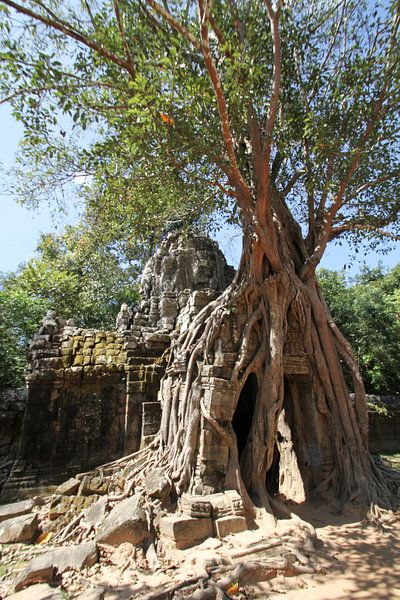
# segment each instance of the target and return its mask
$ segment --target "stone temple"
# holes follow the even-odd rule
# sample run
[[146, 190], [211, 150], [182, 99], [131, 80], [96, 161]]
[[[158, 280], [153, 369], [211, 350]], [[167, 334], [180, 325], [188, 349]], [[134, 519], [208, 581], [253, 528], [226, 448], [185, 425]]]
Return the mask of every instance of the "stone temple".
[[[193, 232], [189, 234], [170, 234], [147, 264], [143, 273], [140, 289], [141, 302], [135, 309], [122, 304], [114, 331], [83, 329], [49, 311], [30, 345], [26, 397], [0, 399], [0, 436], [4, 443], [0, 444], [0, 487], [3, 499], [32, 494], [39, 489], [65, 481], [68, 477], [137, 451], [152, 441], [160, 426], [161, 418], [160, 384], [167, 367], [172, 341], [187, 329], [196, 314], [226, 288], [234, 277], [234, 269], [228, 265], [217, 244], [205, 236]], [[333, 459], [328, 441], [315, 437], [318, 418], [306, 356], [295, 314], [290, 314], [283, 359], [285, 384], [291, 392], [292, 402], [286, 400], [279, 420], [274, 464], [267, 474], [267, 488], [273, 493], [279, 492], [296, 501], [302, 501], [307, 493], [307, 483], [329, 470]], [[237, 402], [231, 382], [232, 367], [240, 349], [234, 335], [241, 318], [246, 318], [239, 308], [228, 320], [221, 355], [212, 365], [203, 366], [201, 385], [207, 410], [218, 420], [230, 419], [236, 433], [239, 455], [246, 442], [251, 425], [257, 388], [256, 377], [250, 373]], [[229, 449], [213, 429], [204, 422], [196, 462], [196, 473], [201, 474], [202, 487], [194, 494], [210, 494], [221, 491], [227, 467]], [[372, 451], [387, 451], [391, 439], [397, 448], [400, 412], [386, 426], [372, 418]], [[306, 448], [298, 443], [293, 425], [297, 411], [306, 411], [309, 426]], [[183, 373], [187, 365], [176, 356], [168, 368]], [[298, 484], [300, 480], [305, 483], [304, 492]], [[251, 343], [256, 348], [257, 342], [255, 338]]]
[[234, 276], [234, 269], [229, 266], [215, 242], [199, 234], [192, 233], [183, 237], [171, 233], [145, 267], [140, 286], [141, 303], [135, 310], [123, 304], [117, 319], [115, 332], [80, 328], [49, 311], [43, 321], [43, 325], [30, 344], [27, 401], [16, 458], [3, 489], [5, 497], [22, 490], [28, 491], [63, 481], [70, 475], [136, 451], [150, 441], [159, 429], [161, 414], [159, 393], [160, 381], [165, 371], [168, 352], [172, 339], [186, 328], [195, 314], [224, 290]]

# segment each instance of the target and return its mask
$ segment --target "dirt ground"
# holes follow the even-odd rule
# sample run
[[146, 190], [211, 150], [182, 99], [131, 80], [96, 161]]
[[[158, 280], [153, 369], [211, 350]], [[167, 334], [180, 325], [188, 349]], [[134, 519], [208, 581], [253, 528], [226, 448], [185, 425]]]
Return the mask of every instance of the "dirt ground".
[[297, 579], [297, 584], [304, 585], [303, 589], [287, 591], [282, 590], [278, 593], [271, 593], [265, 596], [272, 599], [301, 600], [387, 600], [400, 598], [400, 519], [383, 529], [363, 522], [348, 520], [317, 513], [313, 520], [319, 538], [324, 544], [324, 553], [331, 556], [322, 573], [301, 577], [303, 584]]
[[[225, 597], [237, 600], [269, 599], [278, 600], [383, 600], [400, 599], [400, 516], [383, 526], [378, 527], [351, 517], [339, 516], [320, 506], [307, 504], [295, 508], [296, 513], [305, 523], [310, 523], [315, 527], [319, 541], [315, 545], [316, 552], [310, 554], [316, 573], [288, 576], [278, 572], [268, 581], [250, 581], [244, 586], [230, 589]], [[259, 529], [240, 533], [221, 540], [210, 538], [198, 546], [182, 551], [170, 551], [155, 571], [149, 570], [149, 557], [139, 553], [132, 554], [133, 548], [130, 544], [123, 544], [117, 548], [103, 548], [100, 562], [83, 572], [66, 572], [58, 583], [65, 591], [64, 598], [73, 599], [85, 590], [102, 589], [104, 600], [129, 600], [155, 597], [160, 591], [202, 574], [206, 576], [209, 564], [230, 564], [234, 555], [271, 540], [271, 535], [260, 522]], [[12, 592], [14, 577], [38, 547], [22, 545], [18, 547], [3, 547], [1, 561], [5, 572], [0, 574], [0, 598], [5, 598]], [[283, 536], [297, 522], [292, 520], [278, 521], [278, 528], [274, 535]], [[241, 560], [250, 561], [270, 557], [274, 550], [248, 555]], [[180, 590], [173, 596], [164, 596], [175, 600], [191, 598], [191, 594]]]

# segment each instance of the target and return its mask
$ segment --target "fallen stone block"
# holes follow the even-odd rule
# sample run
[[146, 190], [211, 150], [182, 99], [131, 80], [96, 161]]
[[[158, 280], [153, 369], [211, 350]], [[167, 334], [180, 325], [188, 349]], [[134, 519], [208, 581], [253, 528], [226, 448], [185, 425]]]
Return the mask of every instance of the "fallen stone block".
[[88, 509], [85, 510], [85, 522], [91, 525], [99, 525], [103, 521], [105, 517], [108, 504], [108, 498], [102, 497], [91, 505]]
[[171, 490], [171, 482], [166, 472], [163, 468], [156, 468], [148, 474], [145, 480], [144, 485], [148, 496], [160, 499], [161, 500], [165, 500], [168, 496]]
[[247, 522], [245, 518], [240, 516], [227, 516], [217, 519], [215, 522], [216, 533], [219, 538], [223, 538], [228, 535], [241, 532], [247, 530]]
[[136, 545], [145, 540], [149, 535], [147, 519], [146, 513], [144, 507], [144, 497], [140, 494], [137, 494], [122, 501], [114, 507], [99, 529], [96, 538], [97, 542], [117, 546], [124, 542], [129, 542]]
[[74, 546], [60, 548], [46, 553], [33, 559], [18, 576], [15, 583], [15, 591], [19, 591], [24, 588], [35, 583], [46, 581], [50, 583], [53, 579], [56, 573], [60, 574], [68, 570], [79, 570], [93, 565], [97, 562], [98, 556], [97, 547], [95, 541], [91, 541]]
[[61, 484], [56, 488], [55, 493], [58, 494], [65, 496], [68, 496], [76, 494], [78, 490], [81, 483], [78, 479], [72, 478], [71, 478]]
[[200, 543], [205, 539], [213, 536], [212, 518], [200, 518], [198, 519], [185, 516], [167, 516], [160, 519], [160, 533], [174, 542], [175, 546], [179, 549], [184, 549]]
[[51, 588], [48, 584], [44, 583], [31, 586], [29, 589], [23, 590], [14, 594], [7, 596], [7, 600], [65, 600], [65, 596], [60, 588]]
[[103, 481], [102, 477], [96, 477], [84, 476], [81, 481], [78, 491], [78, 496], [102, 495], [107, 494], [108, 490], [108, 483]]
[[212, 507], [210, 502], [207, 498], [207, 496], [193, 495], [183, 494], [180, 503], [180, 507], [184, 515], [195, 518], [210, 518], [211, 516]]
[[23, 515], [0, 522], [0, 544], [26, 542], [31, 542], [38, 529], [38, 519], [37, 514], [29, 514]]
[[18, 502], [12, 503], [0, 506], [0, 522], [9, 519], [13, 518], [30, 513], [32, 511], [35, 504], [33, 500], [26, 500]]

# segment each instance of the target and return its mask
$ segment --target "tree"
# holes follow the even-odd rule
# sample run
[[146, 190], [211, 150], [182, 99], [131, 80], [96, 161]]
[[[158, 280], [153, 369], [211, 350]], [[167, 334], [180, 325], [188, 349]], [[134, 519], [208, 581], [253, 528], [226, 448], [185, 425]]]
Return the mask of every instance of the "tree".
[[[300, 465], [310, 464], [309, 450], [315, 440], [327, 446], [328, 467], [316, 469], [308, 484], [308, 493], [325, 493], [343, 501], [392, 506], [396, 496], [371, 459], [368, 450], [367, 416], [364, 389], [354, 354], [329, 314], [314, 274], [329, 241], [341, 239], [397, 240], [399, 201], [399, 7], [398, 2], [319, 2], [256, 0], [249, 2], [200, 0], [196, 3], [112, 0], [71, 4], [61, 1], [31, 0], [22, 4], [12, 0], [0, 0], [3, 11], [3, 60], [7, 67], [2, 89], [26, 127], [25, 159], [33, 163], [35, 179], [44, 163], [45, 175], [61, 168], [67, 177], [81, 171], [94, 177], [97, 219], [109, 205], [132, 212], [149, 236], [153, 233], [152, 218], [158, 223], [173, 211], [190, 217], [222, 211], [243, 227], [243, 253], [235, 279], [219, 298], [200, 313], [175, 343], [171, 365], [162, 387], [163, 411], [160, 443], [178, 492], [209, 489], [197, 457], [202, 432], [210, 427], [229, 449], [228, 463], [218, 486], [238, 488], [250, 511], [254, 503], [272, 512], [265, 481], [273, 463], [278, 422], [284, 403], [297, 407], [295, 417]], [[219, 361], [224, 330], [235, 320], [230, 356], [236, 356], [229, 379], [233, 392], [232, 413], [251, 374], [258, 384], [251, 426], [240, 459], [232, 419], [215, 419], [206, 406], [201, 381]], [[311, 375], [313, 423], [305, 424], [306, 414], [296, 400], [295, 384], [284, 376], [283, 355], [287, 332], [294, 328], [299, 334]], [[58, 113], [71, 116], [77, 130], [98, 126], [98, 135], [89, 147], [68, 147]], [[354, 380], [355, 404], [353, 408], [338, 358], [342, 357]]]
[[55, 310], [57, 314], [67, 319], [73, 318], [77, 325], [110, 329], [115, 328], [115, 319], [122, 302], [134, 303], [138, 299], [136, 284], [140, 264], [121, 263], [122, 258], [106, 245], [98, 247], [91, 235], [82, 225], [68, 227], [64, 233], [59, 235], [51, 234], [42, 235], [36, 251], [36, 256], [21, 266], [17, 271], [2, 275], [0, 279], [0, 307], [2, 316], [0, 330], [0, 354], [1, 358], [0, 379], [0, 389], [23, 386], [28, 343], [39, 328], [47, 310]]
[[387, 272], [381, 265], [374, 269], [365, 268], [353, 279], [346, 277], [344, 272], [321, 270], [317, 275], [333, 317], [337, 325], [351, 343], [360, 362], [360, 366], [367, 392], [374, 394], [397, 394], [400, 386], [397, 364], [399, 352], [399, 308], [400, 270], [398, 265]]

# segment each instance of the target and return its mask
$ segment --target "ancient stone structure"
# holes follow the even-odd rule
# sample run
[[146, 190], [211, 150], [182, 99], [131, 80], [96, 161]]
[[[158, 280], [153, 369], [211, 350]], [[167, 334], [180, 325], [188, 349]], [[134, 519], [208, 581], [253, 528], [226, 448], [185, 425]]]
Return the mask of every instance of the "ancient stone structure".
[[201, 235], [191, 234], [183, 238], [173, 234], [164, 242], [144, 270], [141, 285], [141, 304], [133, 310], [124, 304], [117, 318], [116, 331], [100, 331], [83, 329], [49, 311], [43, 321], [43, 325], [30, 344], [27, 405], [17, 457], [3, 491], [3, 496], [12, 496], [17, 490], [37, 488], [65, 480], [68, 476], [137, 450], [149, 441], [159, 429], [161, 411], [158, 395], [160, 380], [165, 370], [171, 339], [186, 327], [195, 314], [226, 287], [234, 274], [234, 269], [228, 266], [216, 243]]
[[26, 402], [27, 394], [27, 390], [6, 390], [0, 394], [0, 491], [7, 478], [17, 454]]
[[[177, 355], [170, 361], [170, 349], [175, 337], [185, 331], [196, 314], [225, 289], [234, 276], [234, 269], [228, 266], [216, 243], [201, 235], [193, 233], [184, 237], [170, 235], [146, 265], [141, 282], [141, 303], [136, 308], [123, 304], [113, 332], [82, 329], [49, 311], [30, 345], [28, 384], [25, 416], [22, 424], [23, 401], [0, 403], [0, 460], [7, 464], [2, 479], [11, 471], [3, 488], [3, 497], [11, 497], [18, 492], [65, 481], [68, 477], [137, 450], [151, 441], [159, 429], [161, 420], [160, 385], [167, 366], [176, 372], [186, 368]], [[312, 437], [312, 431], [318, 431], [316, 420], [322, 416], [315, 408], [315, 401], [302, 339], [295, 314], [290, 319], [284, 358], [286, 400], [278, 422], [274, 464], [267, 475], [267, 488], [300, 502], [304, 499], [308, 483], [320, 469], [329, 471], [333, 459], [326, 441]], [[226, 320], [220, 356], [209, 366], [203, 364], [200, 383], [206, 409], [218, 421], [230, 420], [236, 433], [239, 455], [245, 444], [252, 420], [257, 388], [256, 377], [250, 372], [236, 405], [231, 372], [240, 351], [236, 334], [241, 319], [245, 319], [245, 307], [240, 307]], [[202, 484], [193, 494], [214, 494], [222, 491], [230, 450], [212, 426], [204, 421], [196, 461], [196, 469]], [[371, 450], [376, 451], [399, 450], [400, 411], [394, 402], [388, 413], [394, 415], [389, 419], [375, 412], [371, 413]], [[306, 413], [310, 429], [306, 449], [297, 436], [295, 423], [300, 411]], [[256, 351], [258, 340], [250, 339], [249, 352]], [[174, 396], [173, 390], [164, 390], [166, 397]], [[183, 386], [178, 392], [177, 402], [185, 390]], [[15, 441], [21, 429], [19, 446]], [[171, 385], [167, 378], [163, 385]]]

